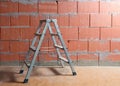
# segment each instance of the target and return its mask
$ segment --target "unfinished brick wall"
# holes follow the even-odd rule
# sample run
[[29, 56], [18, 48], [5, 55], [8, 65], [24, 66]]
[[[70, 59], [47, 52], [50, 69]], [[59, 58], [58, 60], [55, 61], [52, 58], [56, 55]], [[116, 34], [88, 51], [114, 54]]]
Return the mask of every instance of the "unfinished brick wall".
[[[30, 44], [33, 37], [34, 33], [36, 30], [40, 19], [52, 18], [56, 18], [60, 27], [60, 31], [61, 31], [66, 44], [70, 53], [71, 58], [76, 61], [77, 65], [81, 65], [79, 61], [97, 61], [96, 65], [102, 65], [101, 61], [102, 62], [107, 61], [116, 62], [120, 62], [120, 1], [118, 0], [58, 0], [58, 2], [55, 1], [57, 0], [0, 0], [0, 63], [1, 65], [8, 61], [11, 62], [15, 61], [18, 65], [21, 60], [23, 60], [24, 56], [25, 56]], [[49, 61], [56, 60], [56, 59], [53, 52], [51, 55], [47, 54], [43, 54], [39, 56], [38, 61]], [[47, 36], [43, 46], [47, 46], [48, 47], [52, 46], [51, 40]]]

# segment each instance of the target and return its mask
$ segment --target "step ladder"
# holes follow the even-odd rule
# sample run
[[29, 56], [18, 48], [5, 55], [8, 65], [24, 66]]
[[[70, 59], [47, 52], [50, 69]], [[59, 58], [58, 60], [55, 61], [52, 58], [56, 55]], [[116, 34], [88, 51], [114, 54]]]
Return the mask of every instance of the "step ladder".
[[[59, 60], [62, 66], [64, 66], [63, 62], [64, 62], [68, 63], [71, 69], [73, 75], [76, 75], [76, 73], [73, 66], [72, 62], [69, 55], [68, 51], [64, 42], [58, 26], [57, 21], [56, 19], [47, 19], [45, 20], [40, 20], [40, 23], [34, 37], [32, 41], [32, 43], [26, 56], [26, 58], [23, 64], [22, 65], [22, 66], [19, 73], [22, 74], [24, 71], [24, 66], [26, 65], [28, 69], [26, 76], [24, 80], [24, 83], [27, 83], [29, 79], [31, 73], [35, 63], [35, 61], [41, 49], [41, 46], [47, 30], [49, 30], [49, 32], [51, 36], [54, 46], [55, 49]], [[62, 45], [58, 45], [56, 40], [56, 36], [57, 36], [61, 44]], [[62, 56], [60, 51], [62, 51], [60, 50], [64, 51], [66, 58], [65, 58]], [[31, 61], [29, 61], [31, 53], [35, 53], [33, 55], [33, 57]], [[52, 24], [53, 22], [52, 26], [54, 26], [54, 28], [56, 31], [54, 32], [51, 26], [51, 22]], [[37, 46], [35, 48], [35, 44], [38, 39], [39, 39]], [[41, 31], [41, 26], [42, 28], [44, 25], [44, 27]]]

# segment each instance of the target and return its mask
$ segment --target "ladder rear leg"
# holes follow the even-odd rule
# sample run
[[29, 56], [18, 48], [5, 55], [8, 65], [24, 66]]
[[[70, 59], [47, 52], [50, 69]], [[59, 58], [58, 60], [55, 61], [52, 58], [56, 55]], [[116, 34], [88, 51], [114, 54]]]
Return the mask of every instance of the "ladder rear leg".
[[[21, 68], [19, 72], [21, 75], [24, 71], [24, 69], [25, 65], [23, 61]], [[29, 50], [26, 56], [25, 60], [28, 60], [30, 57], [31, 51]]]
[[68, 60], [68, 64], [69, 64], [73, 75], [77, 75], [77, 73], [76, 73], [71, 60], [69, 56], [68, 51], [64, 42], [61, 34], [57, 23], [57, 20], [51, 20], [53, 21], [57, 32], [59, 36], [59, 38], [61, 42], [64, 49], [65, 54]]

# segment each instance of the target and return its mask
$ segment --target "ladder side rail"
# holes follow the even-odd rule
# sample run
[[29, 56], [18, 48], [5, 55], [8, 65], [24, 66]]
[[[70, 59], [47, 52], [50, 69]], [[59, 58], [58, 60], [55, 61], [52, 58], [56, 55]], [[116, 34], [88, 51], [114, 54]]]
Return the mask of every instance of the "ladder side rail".
[[56, 19], [51, 20], [54, 22], [54, 25], [58, 34], [60, 40], [64, 49], [65, 54], [68, 60], [68, 62], [70, 66], [73, 73], [74, 76], [74, 72], [76, 75], [76, 73], [73, 67], [72, 60], [70, 58], [68, 51], [64, 42], [61, 34], [58, 26], [57, 21]]
[[[34, 46], [35, 43], [38, 37], [39, 36], [34, 35], [34, 38], [33, 38], [31, 46]], [[38, 27], [36, 33], [39, 33], [42, 25], [42, 22], [40, 22]]]
[[37, 56], [39, 52], [39, 50], [41, 46], [46, 32], [48, 28], [47, 29], [48, 23], [46, 23], [45, 27], [42, 33], [42, 35], [38, 44], [37, 48], [35, 52], [31, 63], [30, 62], [30, 67], [29, 68], [26, 76], [24, 82], [28, 81], [28, 79], [30, 75], [33, 68], [33, 66], [35, 62]]
[[[61, 62], [62, 67], [64, 67], [64, 64], [62, 60], [60, 59], [61, 55], [59, 48], [55, 48], [57, 52], [58, 57], [60, 60], [60, 64]], [[48, 24], [48, 28], [50, 32], [50, 34], [53, 34], [52, 28], [51, 28], [50, 24]], [[54, 36], [50, 36], [52, 37], [52, 40], [55, 46], [57, 43]]]

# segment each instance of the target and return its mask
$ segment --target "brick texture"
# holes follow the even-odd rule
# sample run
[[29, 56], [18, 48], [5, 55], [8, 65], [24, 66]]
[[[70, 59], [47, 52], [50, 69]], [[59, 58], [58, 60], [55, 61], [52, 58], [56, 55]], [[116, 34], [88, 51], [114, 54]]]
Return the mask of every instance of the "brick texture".
[[96, 54], [82, 54], [78, 55], [78, 60], [98, 60], [98, 55]]
[[25, 4], [19, 3], [19, 12], [38, 12], [38, 4]]
[[115, 27], [119, 27], [120, 25], [119, 21], [120, 19], [120, 15], [113, 15], [112, 18], [112, 26]]
[[120, 50], [120, 42], [118, 41], [111, 41], [111, 52], [119, 52]]
[[62, 14], [63, 13], [76, 13], [77, 11], [77, 2], [68, 2], [64, 1], [66, 2], [62, 1], [64, 2], [59, 2], [58, 5], [58, 13]]
[[19, 16], [11, 16], [11, 26], [29, 26], [29, 16], [23, 15]]
[[78, 40], [80, 41], [76, 40], [70, 40], [68, 43], [68, 50], [71, 51], [88, 51], [88, 42], [86, 41], [82, 41]]
[[110, 51], [110, 42], [108, 41], [89, 41], [89, 51], [92, 52], [103, 52]]
[[73, 40], [78, 39], [78, 28], [61, 28], [60, 30], [62, 34], [63, 38], [63, 39], [68, 40]]
[[[26, 40], [33, 39], [34, 35], [35, 31], [36, 33], [36, 28], [20, 28], [21, 32], [21, 38], [22, 40]], [[28, 35], [28, 33], [29, 33], [29, 34]]]
[[79, 28], [79, 39], [89, 39], [94, 40], [92, 39], [96, 40], [94, 39], [99, 39], [99, 28]]
[[120, 54], [118, 54], [112, 53], [108, 55], [104, 60], [115, 62], [117, 61], [118, 63], [120, 60]]
[[40, 2], [39, 5], [39, 13], [57, 13], [57, 3], [55, 2]]
[[59, 26], [69, 26], [69, 16], [59, 16], [57, 17]]
[[120, 38], [120, 34], [119, 36], [120, 32], [119, 33], [120, 29], [118, 28], [101, 28], [101, 39], [108, 40], [115, 39], [119, 39]]
[[120, 5], [120, 1], [115, 1], [107, 2], [103, 1], [103, 3], [101, 0], [100, 5], [100, 12], [103, 13], [119, 13], [120, 11], [120, 7], [119, 9]]
[[99, 11], [99, 2], [95, 1], [95, 2], [88, 1], [84, 2], [80, 1], [82, 2], [78, 2], [78, 13], [98, 13]]
[[[24, 2], [22, 2], [19, 0], [0, 0], [0, 64], [2, 60], [3, 61], [12, 61], [17, 60], [18, 62], [23, 60], [27, 51], [28, 50], [37, 28], [39, 24], [39, 21], [45, 19], [57, 19], [59, 27], [66, 45], [70, 53], [71, 58], [76, 61], [79, 60], [92, 60], [99, 61], [99, 58], [103, 60], [114, 61], [120, 60], [119, 57], [120, 49], [119, 44], [120, 46], [120, 22], [119, 24], [120, 16], [120, 1], [118, 0], [111, 0], [107, 1], [103, 0], [83, 0], [85, 1], [79, 0], [57, 0], [59, 1], [51, 0], [53, 1], [45, 0], [38, 0], [32, 1], [28, 0]], [[51, 38], [48, 30], [45, 36], [45, 40], [43, 42], [41, 50], [43, 51], [47, 49], [48, 50], [45, 54], [43, 53], [38, 56], [37, 61], [41, 61], [45, 60], [48, 61], [57, 60], [55, 52], [55, 49], [52, 49], [52, 51], [49, 51], [53, 45]], [[53, 32], [55, 32], [54, 24], [51, 24], [52, 28], [54, 29]], [[101, 56], [104, 52], [106, 54], [103, 59]], [[41, 30], [42, 30], [45, 24], [43, 24]], [[57, 42], [58, 42], [58, 38], [56, 37], [57, 38]], [[48, 48], [43, 48], [43, 47], [47, 47]]]
[[29, 48], [29, 42], [19, 41], [11, 41], [10, 44], [10, 51], [13, 52], [27, 52], [27, 51]]
[[90, 26], [93, 27], [111, 27], [111, 15], [107, 14], [91, 14], [91, 16], [90, 20], [91, 18], [90, 22]]
[[0, 41], [0, 52], [9, 52], [10, 42], [8, 41]]
[[21, 36], [20, 31], [20, 29], [16, 28], [1, 28], [1, 39], [4, 40], [20, 40]]
[[[15, 61], [19, 61], [19, 55], [17, 54], [0, 54], [1, 63], [2, 62], [7, 62]], [[8, 63], [8, 64], [9, 64], [10, 63]]]
[[10, 26], [10, 16], [0, 16], [0, 26]]
[[18, 3], [16, 2], [4, 1], [0, 1], [0, 13], [9, 13], [18, 12]]
[[85, 27], [89, 26], [89, 15], [87, 14], [80, 14], [78, 15], [74, 15], [70, 16], [70, 26], [78, 26]]

